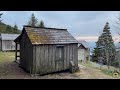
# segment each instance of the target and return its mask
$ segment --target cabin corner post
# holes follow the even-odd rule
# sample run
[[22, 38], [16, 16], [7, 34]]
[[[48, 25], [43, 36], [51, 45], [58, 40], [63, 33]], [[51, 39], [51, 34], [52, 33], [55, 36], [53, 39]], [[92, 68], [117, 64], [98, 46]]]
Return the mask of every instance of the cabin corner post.
[[17, 43], [15, 43], [16, 47], [15, 45], [15, 61], [17, 61]]

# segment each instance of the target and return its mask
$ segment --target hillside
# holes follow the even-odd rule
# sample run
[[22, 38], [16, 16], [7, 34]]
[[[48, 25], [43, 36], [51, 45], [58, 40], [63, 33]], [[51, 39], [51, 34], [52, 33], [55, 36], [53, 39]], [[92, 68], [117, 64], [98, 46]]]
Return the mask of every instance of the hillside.
[[20, 34], [21, 32], [21, 31], [17, 29], [17, 30], [13, 27], [9, 25], [4, 24], [6, 23], [1, 22], [0, 25], [0, 33], [4, 33], [13, 34]]

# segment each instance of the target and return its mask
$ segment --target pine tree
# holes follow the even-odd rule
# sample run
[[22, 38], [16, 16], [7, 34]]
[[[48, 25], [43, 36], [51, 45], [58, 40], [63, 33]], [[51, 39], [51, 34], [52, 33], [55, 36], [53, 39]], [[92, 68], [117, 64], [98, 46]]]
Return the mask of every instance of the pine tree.
[[98, 62], [98, 57], [97, 59], [98, 53], [98, 48], [95, 47], [93, 50], [92, 59], [93, 62]]
[[41, 19], [39, 26], [40, 27], [45, 27], [44, 23]]
[[32, 27], [37, 26], [38, 21], [34, 14], [33, 12], [30, 18], [30, 21], [28, 23], [29, 26], [34, 26]]
[[13, 28], [13, 33], [19, 33], [17, 24], [15, 24]]
[[9, 26], [11, 25], [7, 25], [6, 28], [6, 30], [2, 33], [7, 33], [5, 32], [9, 33], [13, 33], [13, 29]]
[[103, 32], [99, 37], [97, 42], [96, 43], [96, 47], [98, 50], [97, 54], [98, 52], [97, 57], [98, 59], [102, 58], [102, 60], [103, 64], [107, 64], [108, 66], [113, 65], [113, 64], [115, 61], [115, 56], [116, 52], [114, 42], [111, 35], [110, 30], [109, 23], [107, 22], [103, 30]]

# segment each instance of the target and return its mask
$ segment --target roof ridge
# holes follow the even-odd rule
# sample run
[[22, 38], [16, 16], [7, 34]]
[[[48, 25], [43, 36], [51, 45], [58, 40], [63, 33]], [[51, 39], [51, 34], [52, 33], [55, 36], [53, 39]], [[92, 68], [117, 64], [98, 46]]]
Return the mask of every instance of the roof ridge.
[[45, 29], [49, 29], [62, 30], [68, 30], [66, 29], [57, 28], [45, 27], [41, 27], [35, 26], [23, 25], [24, 29], [25, 27], [36, 28], [40, 28]]
[[12, 34], [8, 33], [0, 33], [1, 34], [5, 34], [14, 35], [18, 35], [20, 34], [16, 34], [12, 33], [14, 34], [10, 33]]

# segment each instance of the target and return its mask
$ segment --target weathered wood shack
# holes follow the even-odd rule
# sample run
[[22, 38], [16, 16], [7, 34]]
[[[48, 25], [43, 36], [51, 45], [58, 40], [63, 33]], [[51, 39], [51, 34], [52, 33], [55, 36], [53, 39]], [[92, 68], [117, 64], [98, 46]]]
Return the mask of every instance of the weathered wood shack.
[[78, 61], [85, 62], [85, 61], [89, 61], [90, 59], [90, 48], [87, 42], [83, 40], [79, 40], [78, 43], [79, 41], [78, 46]]
[[117, 61], [119, 64], [120, 66], [120, 43], [119, 41], [116, 45], [116, 57], [115, 57]]
[[76, 39], [67, 31], [67, 29], [48, 28], [32, 27], [28, 26], [24, 26], [24, 27], [21, 34], [18, 38], [15, 39], [15, 42], [18, 44], [20, 44], [20, 66], [26, 70], [27, 72], [32, 73], [41, 74], [39, 75], [55, 72], [66, 70], [69, 70], [70, 68], [70, 64], [71, 60], [74, 64], [74, 67], [78, 68], [78, 43]]
[[0, 37], [0, 50], [3, 51], [10, 51], [15, 50], [15, 44], [14, 39], [15, 39], [20, 35], [18, 34], [2, 34], [1, 32]]

